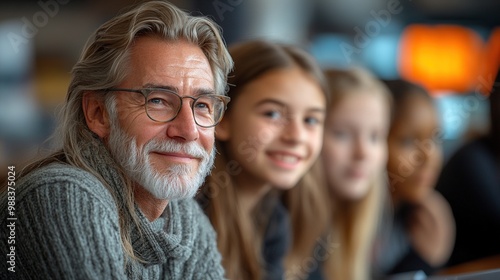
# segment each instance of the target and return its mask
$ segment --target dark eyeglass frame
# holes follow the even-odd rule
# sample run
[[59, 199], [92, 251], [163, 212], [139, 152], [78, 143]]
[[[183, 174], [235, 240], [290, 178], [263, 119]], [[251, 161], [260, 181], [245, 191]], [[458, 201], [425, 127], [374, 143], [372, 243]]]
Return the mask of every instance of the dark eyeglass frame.
[[[166, 123], [172, 121], [177, 117], [179, 113], [182, 108], [184, 98], [189, 98], [193, 100], [191, 105], [191, 109], [195, 123], [199, 126], [204, 128], [208, 128], [216, 126], [222, 119], [227, 108], [227, 104], [229, 103], [231, 99], [230, 97], [216, 94], [205, 94], [198, 97], [190, 96], [181, 96], [174, 91], [168, 89], [162, 88], [147, 88], [137, 89], [115, 88], [110, 88], [105, 90], [105, 92], [130, 92], [139, 93], [144, 96], [145, 100], [145, 104], [144, 105], [147, 116], [152, 120], [156, 122]], [[174, 95], [178, 97], [180, 101], [180, 105], [175, 113], [171, 119], [164, 121], [159, 121], [150, 116], [148, 111], [147, 100], [149, 94], [154, 91], [159, 91], [168, 93]], [[196, 116], [194, 112], [194, 106], [199, 99], [207, 96], [214, 97], [222, 101], [224, 105], [222, 112], [218, 120], [215, 121], [214, 124], [207, 126], [199, 124], [197, 120]]]

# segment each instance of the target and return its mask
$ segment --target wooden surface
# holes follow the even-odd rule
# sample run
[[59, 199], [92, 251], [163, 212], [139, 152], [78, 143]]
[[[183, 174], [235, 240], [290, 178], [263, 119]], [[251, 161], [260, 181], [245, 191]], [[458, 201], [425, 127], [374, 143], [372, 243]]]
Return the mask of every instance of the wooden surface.
[[485, 258], [468, 262], [451, 267], [446, 268], [440, 271], [437, 275], [454, 275], [464, 273], [481, 271], [493, 269], [500, 268], [500, 254], [495, 256], [487, 257]]

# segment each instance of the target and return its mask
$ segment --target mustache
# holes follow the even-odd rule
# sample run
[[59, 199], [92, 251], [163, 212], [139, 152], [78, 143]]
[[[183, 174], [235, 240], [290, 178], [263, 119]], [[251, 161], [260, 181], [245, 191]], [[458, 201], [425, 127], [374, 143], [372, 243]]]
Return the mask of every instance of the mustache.
[[156, 139], [152, 139], [146, 143], [143, 148], [144, 153], [147, 154], [151, 152], [170, 153], [179, 153], [186, 154], [192, 157], [197, 158], [206, 158], [210, 156], [198, 143], [194, 142], [184, 143], [180, 143], [174, 140], [166, 139], [160, 141]]

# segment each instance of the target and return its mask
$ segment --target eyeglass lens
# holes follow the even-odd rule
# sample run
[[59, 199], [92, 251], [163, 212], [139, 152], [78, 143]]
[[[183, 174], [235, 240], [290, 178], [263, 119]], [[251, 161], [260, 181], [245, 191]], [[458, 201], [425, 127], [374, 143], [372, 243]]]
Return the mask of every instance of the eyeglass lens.
[[[177, 115], [181, 108], [182, 98], [175, 94], [167, 91], [151, 91], [146, 98], [146, 109], [150, 118], [160, 122], [165, 122], [173, 120]], [[220, 119], [224, 110], [224, 102], [215, 96], [207, 95], [202, 95], [194, 100], [192, 106], [193, 113], [196, 123], [201, 126], [212, 126], [217, 123]]]

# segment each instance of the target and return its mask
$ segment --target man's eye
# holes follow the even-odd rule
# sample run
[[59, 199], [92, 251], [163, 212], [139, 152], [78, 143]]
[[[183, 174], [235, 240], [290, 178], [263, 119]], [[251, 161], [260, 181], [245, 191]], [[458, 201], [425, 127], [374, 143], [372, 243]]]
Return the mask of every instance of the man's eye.
[[166, 110], [164, 109], [171, 110], [175, 110], [176, 106], [176, 104], [172, 102], [172, 100], [165, 99], [163, 98], [154, 97], [147, 100], [148, 104], [147, 102], [148, 108], [149, 109], [158, 109]]
[[209, 109], [211, 106], [207, 103], [201, 102], [199, 102], [195, 104], [196, 109], [205, 110]]
[[161, 105], [166, 103], [167, 102], [163, 99], [159, 98], [152, 98], [148, 100], [148, 104], [149, 103], [157, 105]]

